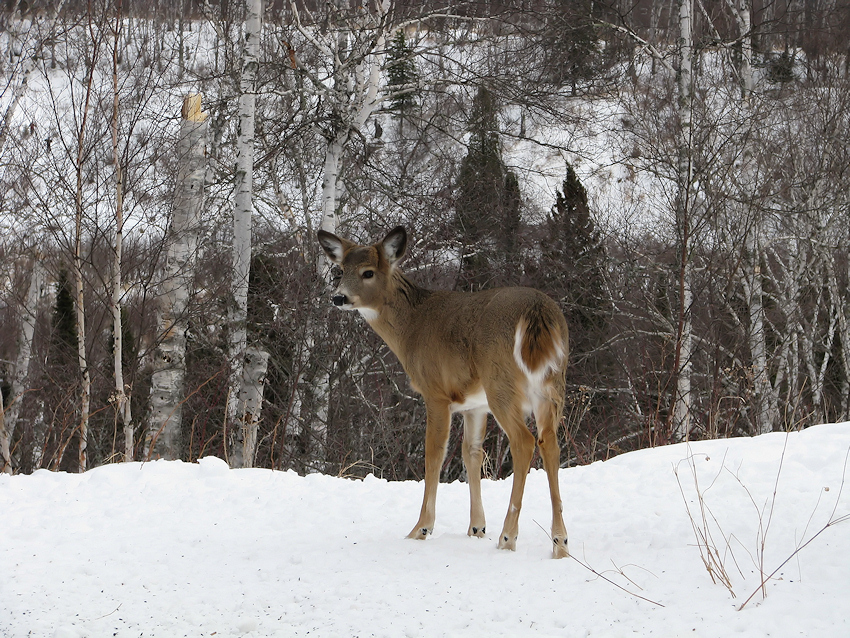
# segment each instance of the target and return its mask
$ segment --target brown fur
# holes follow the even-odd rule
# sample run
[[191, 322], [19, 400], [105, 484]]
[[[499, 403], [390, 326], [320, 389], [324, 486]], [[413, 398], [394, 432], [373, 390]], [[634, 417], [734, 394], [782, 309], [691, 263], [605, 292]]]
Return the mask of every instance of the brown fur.
[[548, 477], [553, 511], [552, 535], [554, 557], [569, 555], [558, 483], [559, 455], [557, 432], [563, 407], [568, 347], [568, 328], [562, 313], [552, 299], [531, 288], [501, 288], [473, 293], [425, 290], [408, 280], [396, 265], [404, 255], [408, 237], [401, 226], [390, 232], [382, 242], [365, 247], [320, 230], [318, 239], [329, 258], [342, 267], [343, 273], [334, 302], [347, 310], [359, 310], [399, 359], [414, 387], [423, 397], [426, 407], [425, 493], [419, 520], [408, 537], [422, 539], [433, 531], [437, 485], [448, 439], [451, 412], [461, 412], [464, 417], [463, 459], [469, 476], [471, 507], [469, 535], [485, 536], [484, 512], [479, 491], [487, 411], [491, 412], [508, 437], [514, 465], [513, 490], [498, 546], [515, 550], [522, 496], [535, 442], [526, 424], [526, 416], [533, 411], [538, 431], [537, 441]]

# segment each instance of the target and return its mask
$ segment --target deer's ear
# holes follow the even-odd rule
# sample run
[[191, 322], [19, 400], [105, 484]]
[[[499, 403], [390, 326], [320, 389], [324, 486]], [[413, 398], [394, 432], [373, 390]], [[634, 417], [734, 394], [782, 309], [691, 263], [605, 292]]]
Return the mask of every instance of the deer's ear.
[[398, 226], [389, 232], [381, 243], [381, 247], [388, 262], [392, 265], [401, 260], [404, 256], [407, 244], [407, 235], [404, 227]]
[[347, 246], [352, 244], [346, 240], [342, 239], [331, 233], [323, 230], [318, 230], [318, 240], [324, 251], [330, 260], [337, 265], [341, 265], [345, 251]]

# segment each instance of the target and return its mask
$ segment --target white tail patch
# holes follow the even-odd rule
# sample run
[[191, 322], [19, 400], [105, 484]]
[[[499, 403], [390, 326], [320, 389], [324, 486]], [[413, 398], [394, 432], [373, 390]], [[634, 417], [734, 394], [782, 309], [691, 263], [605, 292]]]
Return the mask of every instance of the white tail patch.
[[554, 351], [551, 357], [543, 363], [539, 369], [535, 370], [529, 369], [522, 357], [522, 348], [526, 329], [524, 320], [520, 320], [516, 328], [515, 333], [513, 352], [514, 359], [520, 369], [528, 379], [528, 380], [538, 386], [550, 371], [559, 369], [564, 358], [565, 354], [562, 344], [558, 342], [553, 342]]

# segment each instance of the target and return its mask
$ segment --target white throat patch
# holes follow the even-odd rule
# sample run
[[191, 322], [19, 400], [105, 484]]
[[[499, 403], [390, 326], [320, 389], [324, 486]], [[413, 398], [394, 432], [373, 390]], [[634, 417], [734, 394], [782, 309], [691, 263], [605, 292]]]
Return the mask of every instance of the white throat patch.
[[379, 312], [373, 309], [369, 308], [357, 308], [358, 312], [362, 315], [365, 320], [371, 322], [378, 318]]

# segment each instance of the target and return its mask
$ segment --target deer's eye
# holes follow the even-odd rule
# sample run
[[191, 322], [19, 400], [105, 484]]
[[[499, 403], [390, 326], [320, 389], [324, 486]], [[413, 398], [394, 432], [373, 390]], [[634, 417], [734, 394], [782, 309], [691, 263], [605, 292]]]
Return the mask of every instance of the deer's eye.
[[374, 271], [372, 270], [367, 270], [362, 273], [362, 277], [365, 279], [369, 279], [373, 277], [374, 275]]

